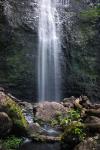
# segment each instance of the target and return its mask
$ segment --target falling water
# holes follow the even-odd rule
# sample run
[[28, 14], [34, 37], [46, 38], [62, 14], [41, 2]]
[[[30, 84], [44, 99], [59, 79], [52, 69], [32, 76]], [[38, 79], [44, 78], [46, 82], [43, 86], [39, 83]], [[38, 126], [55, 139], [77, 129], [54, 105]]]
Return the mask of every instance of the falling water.
[[59, 56], [60, 50], [60, 44], [59, 35], [57, 30], [57, 26], [59, 23], [59, 18], [56, 7], [56, 0], [40, 0], [39, 6], [40, 6], [39, 26], [39, 41], [38, 60], [38, 97], [39, 95], [38, 99], [43, 101], [44, 100], [56, 100], [60, 98], [60, 78], [59, 80], [60, 74]]

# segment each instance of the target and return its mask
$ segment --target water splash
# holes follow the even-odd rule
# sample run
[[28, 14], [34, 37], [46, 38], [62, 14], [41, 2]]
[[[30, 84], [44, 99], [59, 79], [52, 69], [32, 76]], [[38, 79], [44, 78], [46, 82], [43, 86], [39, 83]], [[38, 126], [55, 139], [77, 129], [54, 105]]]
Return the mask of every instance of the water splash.
[[60, 40], [59, 35], [57, 31], [57, 24], [59, 24], [59, 16], [57, 12], [56, 5], [56, 0], [40, 0], [39, 4], [40, 8], [39, 25], [39, 40], [38, 59], [38, 99], [42, 101], [45, 100], [58, 100], [60, 97], [60, 67], [59, 62], [60, 44]]

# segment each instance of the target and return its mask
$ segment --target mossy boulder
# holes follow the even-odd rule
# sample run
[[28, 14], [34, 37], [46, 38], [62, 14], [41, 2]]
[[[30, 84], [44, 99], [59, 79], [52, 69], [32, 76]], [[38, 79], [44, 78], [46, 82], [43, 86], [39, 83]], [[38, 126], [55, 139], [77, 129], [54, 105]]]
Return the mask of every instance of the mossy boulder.
[[22, 135], [27, 133], [28, 125], [28, 123], [25, 118], [23, 114], [20, 106], [13, 100], [7, 95], [3, 92], [0, 92], [0, 111], [2, 111], [8, 114], [8, 115], [11, 119], [13, 124], [13, 131], [17, 133], [17, 134], [21, 134]]
[[34, 105], [33, 109], [34, 113], [33, 111], [35, 117], [37, 117], [35, 118], [41, 122], [48, 122], [46, 123], [51, 122], [52, 119], [55, 119], [58, 114], [66, 114], [68, 110], [68, 108], [63, 106], [62, 104], [56, 102], [52, 102], [44, 101], [46, 102], [35, 104], [37, 105]]
[[6, 135], [11, 131], [12, 127], [12, 121], [6, 113], [2, 112], [0, 112], [0, 137], [2, 137]]

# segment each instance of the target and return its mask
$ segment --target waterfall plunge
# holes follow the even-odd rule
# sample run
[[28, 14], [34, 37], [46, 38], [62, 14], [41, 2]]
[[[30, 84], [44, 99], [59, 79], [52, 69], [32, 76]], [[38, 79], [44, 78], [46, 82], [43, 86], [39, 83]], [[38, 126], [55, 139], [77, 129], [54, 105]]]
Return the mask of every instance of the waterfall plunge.
[[39, 26], [39, 30], [38, 32], [39, 36], [39, 40], [38, 57], [38, 97], [39, 101], [48, 100], [58, 100], [60, 97], [60, 67], [59, 62], [60, 44], [59, 35], [57, 31], [57, 26], [56, 26], [59, 22], [59, 17], [56, 8], [56, 0], [40, 0], [39, 6], [40, 6]]

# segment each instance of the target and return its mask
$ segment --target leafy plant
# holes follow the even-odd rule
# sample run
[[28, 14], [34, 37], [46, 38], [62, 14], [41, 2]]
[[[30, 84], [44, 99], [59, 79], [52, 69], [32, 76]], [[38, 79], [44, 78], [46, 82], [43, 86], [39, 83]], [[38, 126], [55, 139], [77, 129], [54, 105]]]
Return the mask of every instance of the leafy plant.
[[74, 122], [71, 124], [71, 128], [69, 125], [70, 129], [70, 133], [74, 135], [79, 137], [79, 140], [83, 140], [84, 139], [86, 135], [84, 131], [84, 125], [80, 122]]
[[80, 110], [76, 109], [78, 110], [71, 109], [68, 113], [68, 118], [70, 122], [76, 120], [80, 120], [80, 116], [81, 118], [80, 114]]
[[65, 119], [61, 121], [61, 126], [62, 124], [65, 129], [65, 133], [63, 134], [70, 135], [68, 134], [76, 136], [80, 139], [78, 140], [83, 140], [86, 135], [84, 131], [84, 126], [82, 122], [81, 115], [79, 114], [81, 114], [80, 110], [77, 109], [77, 110], [72, 109], [68, 112], [67, 117], [68, 118], [63, 118]]
[[71, 122], [76, 120], [80, 121], [78, 120], [81, 120], [80, 116], [80, 112], [81, 111], [72, 109], [70, 110], [66, 113], [66, 116], [65, 116], [62, 114], [57, 114], [56, 118], [51, 120], [51, 124], [52, 126], [59, 125], [64, 127], [65, 126]]
[[52, 119], [51, 124], [53, 126], [59, 125], [59, 126], [63, 127], [64, 131], [65, 130], [64, 134], [69, 135], [77, 136], [80, 140], [83, 140], [85, 136], [84, 127], [83, 122], [82, 124], [81, 114], [81, 110], [77, 109], [78, 110], [73, 109], [70, 109], [66, 114], [66, 116], [65, 116], [62, 114], [57, 113], [57, 115], [55, 119]]
[[10, 150], [14, 149], [15, 150], [17, 149], [19, 145], [22, 141], [22, 139], [14, 136], [13, 134], [12, 136], [8, 137], [7, 138], [2, 140], [2, 144], [5, 149]]

